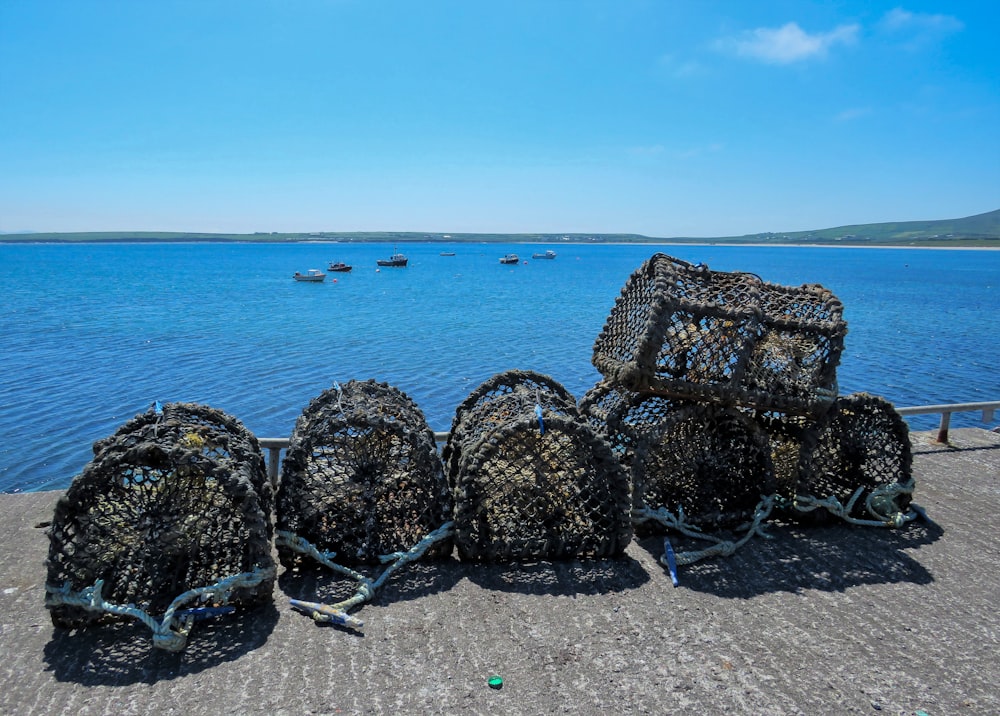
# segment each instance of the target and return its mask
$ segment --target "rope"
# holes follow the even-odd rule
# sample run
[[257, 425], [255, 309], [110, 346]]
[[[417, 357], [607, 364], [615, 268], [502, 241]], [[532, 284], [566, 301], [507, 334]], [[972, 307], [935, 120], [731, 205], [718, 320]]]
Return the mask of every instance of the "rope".
[[350, 609], [371, 600], [376, 592], [397, 569], [422, 557], [431, 546], [438, 542], [451, 537], [453, 533], [453, 522], [449, 521], [427, 535], [407, 551], [382, 555], [378, 558], [382, 564], [390, 563], [377, 579], [373, 580], [357, 571], [331, 561], [336, 552], [323, 552], [302, 537], [287, 531], [277, 531], [275, 543], [308, 556], [337, 572], [353, 579], [358, 583], [355, 594], [346, 600], [330, 605], [322, 603], [290, 599], [290, 605], [310, 615], [318, 622], [330, 622], [357, 629], [364, 627], [364, 621], [348, 613]]
[[700, 528], [685, 522], [683, 508], [679, 506], [677, 515], [670, 512], [663, 507], [653, 510], [647, 507], [634, 509], [632, 514], [634, 522], [656, 521], [668, 528], [692, 538], [714, 542], [715, 544], [702, 550], [675, 553], [667, 538], [664, 542], [664, 553], [660, 559], [661, 564], [668, 567], [674, 587], [678, 586], [677, 567], [690, 564], [709, 557], [730, 556], [754, 536], [769, 537], [764, 530], [765, 522], [772, 512], [777, 495], [763, 496], [756, 507], [752, 521], [747, 526], [747, 533], [735, 542], [704, 533]]
[[931, 523], [922, 508], [912, 503], [908, 512], [898, 510], [896, 501], [900, 496], [913, 494], [915, 482], [911, 479], [906, 483], [892, 483], [879, 486], [871, 491], [865, 501], [865, 508], [875, 519], [852, 518], [851, 513], [864, 491], [864, 486], [858, 487], [844, 506], [834, 495], [821, 499], [806, 495], [797, 495], [792, 501], [775, 494], [763, 497], [755, 509], [753, 519], [747, 526], [747, 533], [737, 541], [729, 541], [707, 533], [685, 521], [683, 508], [679, 507], [676, 515], [661, 507], [655, 510], [645, 507], [633, 509], [632, 518], [635, 523], [655, 521], [670, 529], [692, 538], [710, 541], [716, 543], [702, 550], [674, 553], [669, 539], [664, 539], [664, 552], [659, 561], [668, 568], [674, 587], [678, 586], [677, 567], [690, 564], [709, 557], [730, 556], [753, 536], [770, 537], [765, 531], [765, 524], [775, 506], [807, 512], [820, 508], [826, 509], [850, 524], [861, 526], [890, 527], [898, 528], [920, 517]]
[[159, 427], [164, 415], [161, 403], [156, 399], [151, 406], [152, 410], [157, 417], [154, 423], [154, 438], [157, 437]]
[[339, 412], [343, 413], [344, 411], [342, 403], [343, 391], [338, 381], [333, 381], [333, 387], [337, 394], [337, 404]]
[[232, 612], [234, 607], [203, 607], [178, 611], [181, 606], [195, 599], [206, 602], [213, 598], [223, 604], [227, 603], [233, 590], [254, 587], [275, 576], [275, 568], [269, 567], [227, 577], [211, 585], [191, 589], [174, 598], [159, 621], [144, 610], [131, 604], [123, 606], [105, 601], [103, 595], [104, 579], [98, 579], [92, 586], [73, 593], [69, 581], [59, 588], [47, 587], [46, 603], [50, 607], [63, 605], [81, 607], [88, 610], [135, 618], [144, 623], [153, 633], [152, 638], [153, 646], [172, 652], [183, 650], [194, 621]]
[[905, 513], [897, 508], [897, 499], [901, 496], [912, 496], [915, 484], [912, 479], [905, 483], [895, 482], [879, 486], [871, 491], [865, 501], [865, 511], [875, 519], [866, 519], [856, 518], [851, 515], [857, 502], [864, 490], [864, 486], [858, 487], [845, 506], [833, 495], [821, 499], [808, 495], [796, 495], [791, 501], [785, 500], [782, 505], [803, 512], [810, 512], [821, 507], [850, 524], [861, 526], [886, 527], [899, 528], [920, 516], [919, 512], [912, 509]]

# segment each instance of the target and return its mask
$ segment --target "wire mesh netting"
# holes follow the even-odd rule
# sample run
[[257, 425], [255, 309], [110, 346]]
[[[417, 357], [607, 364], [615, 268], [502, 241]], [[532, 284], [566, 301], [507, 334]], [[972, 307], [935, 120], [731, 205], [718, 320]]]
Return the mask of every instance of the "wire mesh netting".
[[47, 565], [47, 602], [55, 626], [71, 628], [115, 617], [111, 610], [84, 607], [70, 599], [98, 585], [98, 602], [132, 607], [148, 614], [163, 614], [181, 594], [245, 575], [257, 575], [216, 593], [202, 595], [201, 605], [256, 605], [271, 600], [275, 569], [271, 554], [271, 493], [258, 443], [238, 420], [210, 407], [188, 403], [171, 403], [156, 407], [123, 425], [115, 434], [94, 444], [95, 455], [57, 504], [49, 532], [50, 544]]
[[456, 502], [455, 515], [456, 544], [462, 559], [488, 561], [589, 558], [621, 555], [631, 538], [631, 499], [629, 478], [605, 441], [579, 415], [572, 395], [549, 378], [525, 371], [511, 371], [492, 377], [471, 394], [457, 412], [448, 449], [449, 472], [455, 485]]
[[[451, 498], [433, 436], [421, 411], [411, 399], [395, 387], [372, 380], [337, 384], [310, 402], [296, 422], [283, 465], [280, 490], [277, 499], [277, 528], [306, 540], [322, 552], [334, 552], [338, 561], [347, 564], [379, 564], [381, 556], [408, 549], [450, 518]], [[296, 567], [304, 556], [279, 542], [279, 557], [286, 567]], [[429, 549], [428, 557], [450, 552], [450, 542], [442, 542]]]

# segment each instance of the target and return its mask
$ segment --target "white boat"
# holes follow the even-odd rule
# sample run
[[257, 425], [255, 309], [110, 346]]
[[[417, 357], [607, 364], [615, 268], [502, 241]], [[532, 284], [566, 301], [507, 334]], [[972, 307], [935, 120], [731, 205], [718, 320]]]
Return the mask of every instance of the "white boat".
[[327, 275], [318, 269], [310, 269], [304, 274], [296, 271], [293, 275], [294, 280], [302, 282], [323, 282]]
[[503, 257], [499, 259], [500, 264], [518, 264], [520, 260], [517, 254], [508, 254]]
[[556, 256], [556, 252], [552, 250], [547, 250], [543, 253], [534, 253], [532, 256], [533, 259], [554, 259]]

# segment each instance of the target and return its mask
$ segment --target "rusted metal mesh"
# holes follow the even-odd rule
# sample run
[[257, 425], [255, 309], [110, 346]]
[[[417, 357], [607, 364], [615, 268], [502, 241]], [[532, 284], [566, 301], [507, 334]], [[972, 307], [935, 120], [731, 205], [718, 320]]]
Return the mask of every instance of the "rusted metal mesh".
[[785, 287], [765, 282], [752, 273], [716, 272], [703, 265], [695, 266], [664, 254], [655, 254], [628, 278], [595, 344], [593, 363], [607, 380], [636, 392], [653, 392], [673, 397], [803, 413], [824, 412], [836, 395], [836, 375], [846, 331], [841, 302], [822, 286]]
[[631, 538], [629, 478], [604, 440], [578, 415], [573, 397], [551, 379], [532, 373], [513, 371], [493, 377], [478, 389], [458, 408], [449, 453], [450, 472], [454, 474], [456, 501], [455, 516], [456, 544], [462, 559], [484, 561], [593, 558], [621, 555]]
[[[860, 488], [861, 492], [851, 511], [851, 516], [859, 518], [871, 517], [866, 511], [866, 498], [875, 491], [884, 492], [898, 486], [913, 486], [912, 469], [912, 454], [907, 425], [891, 404], [882, 398], [864, 393], [838, 397], [831, 409], [820, 421], [814, 430], [808, 431], [802, 449], [796, 495], [818, 498], [834, 497], [845, 506]], [[906, 511], [912, 496], [906, 492], [895, 497], [895, 510], [886, 505], [875, 505], [881, 514]]]
[[[338, 564], [380, 564], [380, 556], [409, 549], [449, 519], [451, 500], [433, 435], [422, 412], [410, 398], [393, 386], [371, 380], [336, 385], [311, 401], [297, 420], [284, 461], [277, 501], [277, 528], [305, 539], [322, 552], [335, 552]], [[279, 544], [279, 556], [285, 567], [296, 567], [304, 555]], [[437, 556], [451, 551], [450, 543], [444, 540], [431, 548], [426, 556]]]
[[654, 510], [664, 508], [674, 514], [682, 514], [685, 523], [704, 529], [729, 529], [751, 518], [762, 497], [775, 492], [774, 473], [766, 434], [752, 419], [734, 409], [714, 404], [701, 404], [648, 393], [634, 393], [601, 382], [581, 399], [581, 410], [597, 424], [603, 422], [609, 441], [622, 455], [623, 462], [631, 467], [634, 507]]
[[[95, 455], [57, 504], [49, 535], [47, 589], [79, 592], [103, 580], [103, 599], [110, 603], [135, 606], [150, 614], [162, 613], [174, 599], [189, 590], [211, 585], [229, 577], [254, 571], [271, 575], [253, 586], [235, 589], [225, 603], [233, 605], [254, 605], [271, 600], [274, 568], [270, 546], [270, 489], [257, 440], [236, 419], [207, 406], [173, 402], [135, 418], [110, 437], [95, 443]], [[71, 628], [114, 617], [76, 606], [49, 605], [55, 626]]]

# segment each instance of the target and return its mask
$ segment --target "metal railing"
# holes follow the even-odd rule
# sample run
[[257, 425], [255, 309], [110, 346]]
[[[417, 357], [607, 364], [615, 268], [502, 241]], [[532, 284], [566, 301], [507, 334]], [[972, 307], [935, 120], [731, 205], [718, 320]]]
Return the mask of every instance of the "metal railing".
[[952, 412], [982, 412], [982, 422], [989, 422], [993, 420], [995, 410], [1000, 409], [1000, 401], [990, 401], [987, 402], [918, 406], [898, 408], [896, 410], [901, 416], [932, 414], [941, 414], [941, 419], [936, 442], [947, 443]]
[[[941, 414], [941, 419], [937, 437], [937, 441], [941, 443], [947, 443], [951, 417], [952, 413], [965, 412], [982, 412], [982, 422], [992, 422], [994, 415], [994, 411], [1000, 409], [1000, 401], [989, 401], [985, 402], [933, 405], [896, 408], [896, 412], [902, 416], [936, 414]], [[272, 484], [277, 484], [278, 472], [280, 461], [280, 452], [288, 446], [289, 438], [260, 438], [259, 442], [262, 448], [268, 450], [267, 465], [267, 471]], [[435, 432], [434, 436], [437, 443], [447, 442], [449, 432]]]

